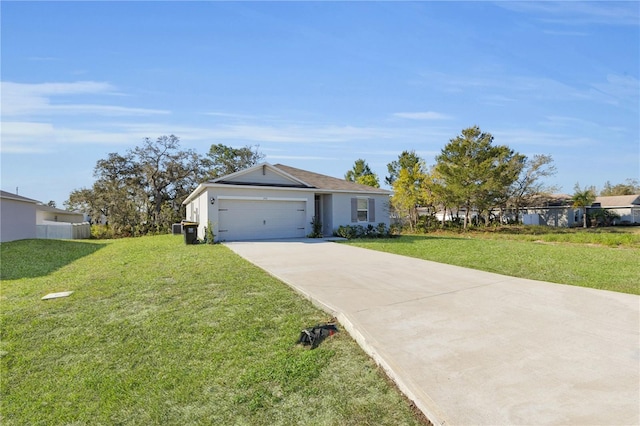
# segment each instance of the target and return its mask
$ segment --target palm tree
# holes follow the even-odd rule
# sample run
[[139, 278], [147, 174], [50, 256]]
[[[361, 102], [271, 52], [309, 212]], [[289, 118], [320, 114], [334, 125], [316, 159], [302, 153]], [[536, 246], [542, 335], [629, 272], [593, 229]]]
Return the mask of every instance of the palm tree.
[[578, 183], [574, 188], [574, 193], [571, 199], [573, 208], [581, 208], [583, 211], [583, 227], [586, 228], [587, 226], [587, 213], [586, 209], [591, 206], [595, 199], [595, 193], [593, 188], [589, 188], [581, 189]]

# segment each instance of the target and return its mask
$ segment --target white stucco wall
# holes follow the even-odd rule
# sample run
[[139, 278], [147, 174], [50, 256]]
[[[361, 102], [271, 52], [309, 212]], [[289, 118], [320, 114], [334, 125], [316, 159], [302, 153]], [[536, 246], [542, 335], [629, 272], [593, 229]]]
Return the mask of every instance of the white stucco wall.
[[197, 237], [202, 240], [205, 235], [204, 228], [209, 220], [211, 220], [211, 216], [213, 212], [209, 209], [209, 200], [210, 196], [208, 190], [204, 190], [199, 196], [186, 205], [186, 215], [185, 219], [188, 221], [199, 223]]
[[0, 201], [0, 241], [5, 242], [24, 239], [36, 238], [37, 233], [36, 226], [36, 205], [35, 203], [7, 198], [3, 197]]
[[[218, 235], [218, 225], [219, 221], [218, 210], [220, 198], [231, 197], [241, 197], [245, 199], [266, 200], [274, 200], [283, 199], [304, 201], [306, 205], [305, 235], [311, 233], [312, 229], [311, 223], [315, 214], [315, 194], [321, 195], [321, 211], [323, 226], [323, 235], [330, 236], [341, 225], [352, 225], [357, 224], [366, 225], [370, 223], [375, 226], [381, 222], [389, 226], [389, 196], [384, 194], [380, 195], [355, 193], [324, 193], [308, 188], [276, 188], [226, 185], [221, 184], [206, 187], [186, 205], [186, 220], [199, 223], [198, 230], [198, 238], [202, 239], [205, 235], [205, 228], [210, 220], [214, 230], [214, 234]], [[375, 198], [375, 220], [371, 222], [351, 223], [351, 201], [353, 197]], [[213, 197], [215, 204], [210, 204]]]
[[640, 223], [640, 208], [629, 207], [627, 208], [607, 209], [617, 214], [621, 217], [614, 222], [616, 223]]
[[83, 214], [71, 212], [53, 211], [42, 210], [41, 208], [37, 208], [36, 215], [36, 223], [42, 223], [46, 221], [58, 222], [71, 223], [81, 223], [85, 221]]
[[[389, 196], [385, 195], [370, 195], [346, 193], [337, 193], [333, 195], [333, 231], [342, 225], [366, 225], [370, 223], [375, 226], [379, 223], [384, 223], [388, 226], [390, 225], [389, 214]], [[372, 222], [351, 222], [351, 198], [371, 198], [375, 199], [375, 218]]]

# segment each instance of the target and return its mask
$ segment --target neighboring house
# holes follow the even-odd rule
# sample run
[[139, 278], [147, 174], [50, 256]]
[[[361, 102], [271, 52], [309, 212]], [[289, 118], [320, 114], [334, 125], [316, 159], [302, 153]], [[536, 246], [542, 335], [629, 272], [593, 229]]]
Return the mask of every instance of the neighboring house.
[[315, 217], [321, 222], [323, 235], [330, 236], [341, 225], [363, 225], [383, 223], [389, 226], [389, 201], [390, 191], [363, 185], [279, 164], [262, 163], [247, 169], [200, 184], [183, 203], [186, 207], [186, 220], [199, 223], [198, 235], [201, 239], [206, 234], [204, 229], [210, 222], [217, 241], [252, 240], [279, 238], [299, 238], [307, 236], [312, 230], [311, 223]]
[[[580, 208], [572, 208], [571, 196], [562, 194], [554, 196], [550, 199], [542, 201], [538, 206], [528, 207], [523, 207], [523, 224], [543, 225], [566, 227], [582, 226], [583, 222], [583, 210]], [[591, 206], [587, 208], [587, 214], [592, 214], [599, 209], [615, 213], [621, 217], [613, 222], [614, 225], [625, 224], [640, 224], [640, 195], [627, 195], [623, 196], [597, 196]]]
[[83, 213], [72, 212], [55, 208], [47, 205], [40, 204], [36, 206], [36, 215], [37, 233], [36, 238], [47, 239], [85, 239], [91, 237], [90, 225]]
[[521, 207], [522, 221], [523, 225], [543, 225], [557, 227], [569, 227], [582, 226], [582, 219], [583, 213], [582, 209], [572, 207], [571, 196], [564, 194], [552, 194], [554, 195], [541, 196], [534, 200], [532, 205]]
[[615, 220], [614, 224], [640, 224], [640, 195], [624, 195], [622, 196], [600, 196], [596, 198], [590, 209], [596, 209], [598, 208], [615, 213], [619, 216], [619, 219]]
[[83, 214], [67, 211], [44, 205], [38, 201], [7, 192], [1, 190], [0, 195], [0, 241], [5, 242], [24, 239], [71, 239], [90, 238], [90, 224], [86, 222]]
[[36, 218], [37, 223], [40, 224], [47, 222], [58, 223], [78, 223], [87, 222], [83, 213], [69, 211], [60, 209], [46, 205], [41, 204], [37, 205]]
[[38, 201], [4, 191], [0, 191], [0, 242], [5, 242], [24, 239], [36, 238], [36, 214]]

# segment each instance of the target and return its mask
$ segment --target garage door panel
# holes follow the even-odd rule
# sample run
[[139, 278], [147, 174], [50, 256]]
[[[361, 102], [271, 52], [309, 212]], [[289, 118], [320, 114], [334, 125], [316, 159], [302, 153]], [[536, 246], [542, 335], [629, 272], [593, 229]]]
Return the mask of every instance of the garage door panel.
[[306, 211], [306, 201], [242, 200], [220, 200], [219, 209], [219, 223], [218, 230], [220, 239], [229, 241], [236, 240], [264, 239], [273, 238], [295, 238], [304, 237], [305, 233]]

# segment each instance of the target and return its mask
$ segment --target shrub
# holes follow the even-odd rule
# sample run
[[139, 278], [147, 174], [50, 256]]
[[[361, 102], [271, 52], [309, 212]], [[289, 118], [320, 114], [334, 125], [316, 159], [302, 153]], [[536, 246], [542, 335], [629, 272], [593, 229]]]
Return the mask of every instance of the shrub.
[[214, 231], [213, 233], [214, 228], [211, 223], [212, 222], [208, 220], [207, 225], [204, 229], [205, 237], [204, 235], [203, 243], [208, 244], [215, 244], [215, 236]]
[[91, 226], [91, 238], [96, 239], [113, 239], [115, 236], [113, 229], [107, 225], [96, 224]]
[[366, 227], [361, 225], [340, 225], [333, 235], [347, 239], [364, 238], [389, 238], [392, 234], [391, 229], [384, 223], [379, 223], [378, 225], [368, 224]]
[[323, 237], [322, 230], [322, 224], [320, 220], [315, 216], [314, 216], [311, 223], [312, 227], [312, 231], [308, 236], [308, 238], [321, 238]]

